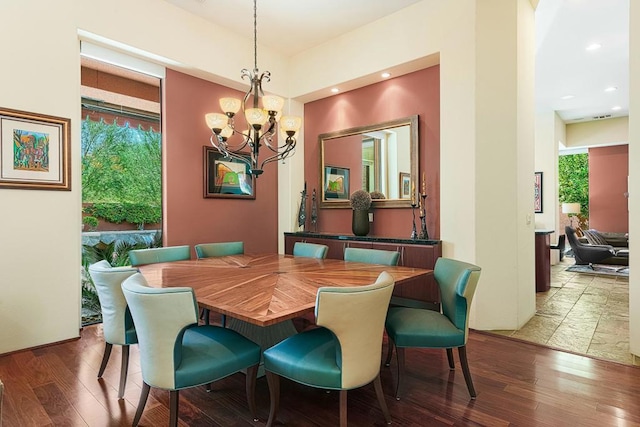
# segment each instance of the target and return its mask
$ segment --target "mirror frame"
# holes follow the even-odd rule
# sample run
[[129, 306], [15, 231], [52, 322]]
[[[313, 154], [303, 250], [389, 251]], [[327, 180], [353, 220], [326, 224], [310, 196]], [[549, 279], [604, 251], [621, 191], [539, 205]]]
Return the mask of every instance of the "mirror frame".
[[[351, 208], [349, 200], [325, 200], [325, 176], [324, 172], [325, 168], [324, 159], [325, 150], [324, 143], [329, 140], [341, 137], [350, 136], [366, 132], [375, 131], [403, 126], [410, 125], [410, 178], [412, 183], [417, 182], [418, 178], [419, 142], [418, 115], [411, 116], [371, 125], [350, 128], [332, 132], [320, 134], [318, 138], [320, 149], [320, 156], [319, 181], [321, 189], [319, 204], [319, 208]], [[406, 199], [376, 199], [372, 200], [372, 208], [411, 208], [411, 198]]]

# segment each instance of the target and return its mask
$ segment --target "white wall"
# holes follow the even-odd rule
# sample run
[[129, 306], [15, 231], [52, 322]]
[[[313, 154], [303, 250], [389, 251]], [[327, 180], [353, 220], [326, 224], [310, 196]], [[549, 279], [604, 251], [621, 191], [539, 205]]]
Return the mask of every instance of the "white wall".
[[[539, 113], [536, 116], [535, 151], [535, 171], [543, 171], [543, 213], [535, 213], [535, 223], [536, 229], [556, 230], [556, 234], [550, 237], [552, 242], [557, 241], [559, 234], [564, 234], [564, 232], [558, 233], [558, 225], [559, 221], [558, 208], [558, 159], [559, 143], [563, 142], [565, 138], [564, 129], [564, 124], [557, 114], [553, 111]], [[557, 255], [556, 251], [551, 252]], [[559, 130], [563, 133], [558, 134]]]
[[597, 146], [626, 144], [629, 140], [629, 117], [618, 117], [609, 119], [599, 120], [581, 123], [571, 123], [566, 125], [566, 141], [565, 145], [567, 148]]

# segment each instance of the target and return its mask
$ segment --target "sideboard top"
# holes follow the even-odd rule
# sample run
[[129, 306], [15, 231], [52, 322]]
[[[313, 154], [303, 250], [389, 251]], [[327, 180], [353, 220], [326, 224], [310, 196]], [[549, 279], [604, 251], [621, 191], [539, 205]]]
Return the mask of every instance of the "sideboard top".
[[284, 236], [311, 238], [317, 238], [350, 241], [360, 241], [371, 242], [392, 243], [411, 244], [422, 245], [437, 245], [441, 244], [441, 240], [425, 239], [397, 238], [392, 237], [372, 236], [358, 236], [346, 234], [335, 234], [323, 232], [285, 232]]

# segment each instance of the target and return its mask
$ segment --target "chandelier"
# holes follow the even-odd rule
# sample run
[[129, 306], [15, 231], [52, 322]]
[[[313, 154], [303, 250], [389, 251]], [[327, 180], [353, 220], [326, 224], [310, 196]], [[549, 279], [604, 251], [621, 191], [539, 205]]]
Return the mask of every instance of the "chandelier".
[[[270, 81], [270, 71], [260, 73], [257, 64], [257, 0], [254, 0], [254, 67], [252, 71], [245, 69], [241, 70], [241, 79], [250, 79], [251, 85], [242, 100], [234, 98], [220, 98], [219, 103], [223, 113], [209, 113], [205, 115], [206, 122], [212, 133], [210, 141], [214, 148], [226, 158], [234, 159], [246, 163], [249, 167], [249, 173], [257, 177], [262, 174], [264, 165], [274, 161], [284, 160], [295, 152], [296, 141], [295, 137], [301, 126], [302, 121], [300, 117], [292, 116], [280, 116], [284, 103], [284, 98], [272, 95], [265, 95], [262, 89], [262, 83]], [[241, 108], [248, 127], [242, 131], [235, 122], [236, 114]], [[259, 151], [262, 144], [272, 152], [259, 164]], [[279, 146], [277, 140], [277, 127], [278, 122], [284, 143]], [[231, 145], [229, 140], [236, 134], [241, 136], [241, 141], [235, 145]], [[245, 150], [248, 146], [250, 153]]]

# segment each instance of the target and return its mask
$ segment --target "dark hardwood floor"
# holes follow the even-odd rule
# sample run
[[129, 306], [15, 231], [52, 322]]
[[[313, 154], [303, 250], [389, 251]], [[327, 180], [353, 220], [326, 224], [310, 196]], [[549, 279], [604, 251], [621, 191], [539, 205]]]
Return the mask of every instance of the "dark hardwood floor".
[[[399, 402], [394, 399], [395, 358], [390, 368], [382, 368], [382, 383], [394, 424], [404, 426], [622, 426], [640, 426], [640, 368], [563, 352], [509, 338], [472, 331], [468, 345], [468, 357], [478, 396], [476, 400], [470, 400], [461, 370], [449, 371], [445, 351], [419, 350], [407, 351], [407, 373], [405, 395]], [[83, 328], [81, 340], [0, 356], [0, 379], [6, 384], [2, 418], [3, 427], [44, 426], [130, 426], [136, 407], [142, 382], [137, 346], [132, 346], [127, 389], [123, 400], [117, 400], [121, 350], [115, 346], [103, 379], [96, 378], [103, 350], [102, 329], [100, 324]], [[202, 387], [182, 391], [180, 398], [180, 424], [192, 426], [244, 426], [263, 425], [268, 415], [269, 400], [266, 378], [259, 378], [256, 391], [260, 422], [254, 423], [248, 413], [244, 389], [244, 375], [238, 374], [215, 383], [210, 394]], [[278, 425], [297, 426], [337, 426], [339, 417], [338, 393], [304, 387], [285, 380], [281, 383], [281, 403]], [[350, 426], [384, 426], [384, 420], [371, 385], [349, 392], [348, 417]], [[168, 424], [169, 393], [153, 389], [140, 424], [146, 426], [160, 426]]]

